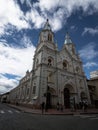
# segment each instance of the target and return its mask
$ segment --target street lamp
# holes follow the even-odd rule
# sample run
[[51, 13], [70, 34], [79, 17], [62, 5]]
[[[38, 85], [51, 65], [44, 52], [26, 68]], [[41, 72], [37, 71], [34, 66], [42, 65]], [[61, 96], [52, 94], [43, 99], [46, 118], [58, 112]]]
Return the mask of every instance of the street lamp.
[[48, 88], [49, 90], [48, 85], [48, 76], [47, 78], [46, 76], [47, 79], [46, 83], [47, 81], [46, 88], [46, 96], [45, 94], [46, 98], [46, 104], [45, 109], [47, 112], [48, 108], [48, 101], [47, 103], [48, 97]]

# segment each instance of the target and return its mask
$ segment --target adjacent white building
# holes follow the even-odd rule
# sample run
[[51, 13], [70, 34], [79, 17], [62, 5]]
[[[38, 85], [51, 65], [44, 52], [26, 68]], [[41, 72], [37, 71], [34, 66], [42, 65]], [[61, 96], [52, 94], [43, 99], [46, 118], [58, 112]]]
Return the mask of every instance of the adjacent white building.
[[90, 76], [91, 80], [93, 78], [98, 78], [98, 70], [90, 72]]
[[[89, 94], [85, 75], [83, 69], [82, 62], [79, 56], [76, 51], [75, 46], [70, 37], [68, 33], [66, 33], [63, 46], [61, 50], [58, 49], [57, 43], [55, 43], [54, 38], [54, 33], [53, 33], [48, 20], [47, 21], [44, 26], [44, 27], [40, 33], [37, 47], [35, 53], [33, 61], [33, 65], [32, 70], [29, 75], [29, 82], [27, 83], [23, 80], [24, 78], [20, 81], [20, 83], [18, 87], [20, 91], [16, 94], [18, 94], [22, 95], [18, 97], [16, 98], [20, 98], [19, 102], [30, 103], [39, 106], [43, 101], [48, 105], [46, 106], [51, 107], [56, 106], [57, 103], [62, 104], [66, 108], [70, 108], [71, 103], [73, 99], [76, 104], [83, 100], [87, 100], [90, 105], [90, 98]], [[23, 90], [25, 93], [23, 97], [22, 94], [23, 95]], [[24, 101], [22, 98], [24, 97]], [[28, 92], [25, 91], [27, 90]]]

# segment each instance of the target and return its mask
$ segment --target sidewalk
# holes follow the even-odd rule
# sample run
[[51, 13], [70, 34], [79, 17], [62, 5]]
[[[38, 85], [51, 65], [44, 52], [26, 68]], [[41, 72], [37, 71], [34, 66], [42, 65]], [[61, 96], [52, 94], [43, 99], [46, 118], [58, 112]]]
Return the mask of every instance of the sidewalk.
[[[98, 114], [98, 109], [94, 109], [96, 108], [92, 109], [87, 109], [87, 111], [83, 112], [85, 111], [81, 110], [72, 111], [69, 109], [65, 109], [62, 111], [59, 110], [58, 112], [56, 109], [48, 109], [48, 111], [43, 113], [43, 114], [48, 115], [74, 115], [87, 114]], [[42, 114], [42, 111], [39, 109], [34, 109], [21, 106], [11, 105], [13, 104], [6, 104], [9, 106], [23, 112], [27, 113], [38, 114]]]

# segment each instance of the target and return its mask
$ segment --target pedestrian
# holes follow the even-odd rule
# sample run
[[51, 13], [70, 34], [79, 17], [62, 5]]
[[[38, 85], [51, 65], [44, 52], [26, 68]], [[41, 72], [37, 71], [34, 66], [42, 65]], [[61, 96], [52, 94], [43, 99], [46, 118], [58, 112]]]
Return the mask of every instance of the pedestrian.
[[57, 110], [59, 110], [59, 103], [57, 103], [57, 107], [56, 105]]
[[79, 109], [82, 109], [83, 105], [83, 104], [80, 100], [79, 105]]
[[84, 111], [87, 111], [88, 104], [86, 100], [84, 103]]
[[85, 99], [83, 102], [83, 111], [86, 111], [87, 107]]
[[45, 107], [45, 102], [42, 102], [41, 106], [42, 112], [43, 115]]

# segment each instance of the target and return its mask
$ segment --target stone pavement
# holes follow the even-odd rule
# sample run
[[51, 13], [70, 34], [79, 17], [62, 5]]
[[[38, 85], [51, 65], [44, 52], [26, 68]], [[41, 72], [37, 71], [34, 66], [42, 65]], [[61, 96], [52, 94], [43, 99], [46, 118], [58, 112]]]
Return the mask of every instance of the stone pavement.
[[[98, 114], [98, 109], [92, 108], [94, 109], [87, 109], [86, 111], [80, 110], [73, 111], [70, 109], [64, 109], [63, 111], [54, 109], [48, 109], [45, 113], [45, 110], [43, 114], [48, 115], [73, 115], [86, 114]], [[35, 114], [42, 114], [42, 113], [41, 109], [34, 109], [26, 107], [20, 106], [21, 105], [18, 106], [10, 104], [6, 104], [11, 107], [19, 110], [23, 112]]]

